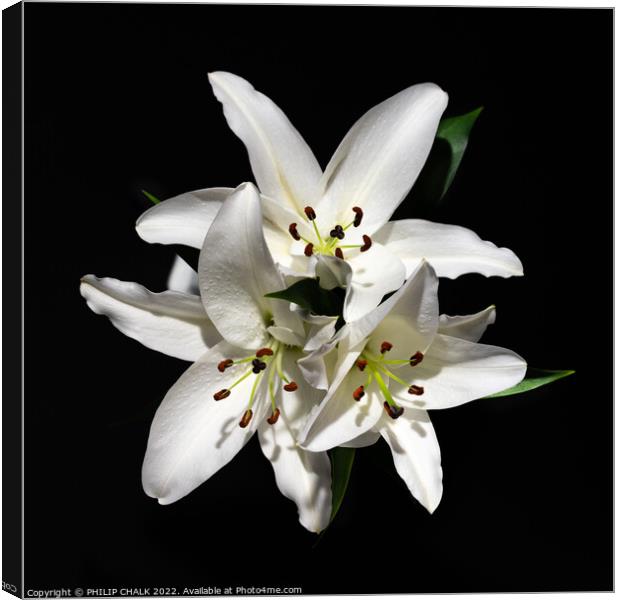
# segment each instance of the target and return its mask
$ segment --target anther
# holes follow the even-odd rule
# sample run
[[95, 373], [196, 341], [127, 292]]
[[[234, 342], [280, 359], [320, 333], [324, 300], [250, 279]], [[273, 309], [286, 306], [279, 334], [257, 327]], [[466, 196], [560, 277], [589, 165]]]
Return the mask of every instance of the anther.
[[355, 401], [360, 401], [361, 399], [365, 394], [364, 390], [364, 386], [362, 385], [355, 389], [353, 393], [353, 397]]
[[330, 232], [330, 237], [335, 238], [337, 238], [341, 240], [344, 239], [345, 235], [343, 228], [341, 225], [336, 225]]
[[313, 208], [309, 206], [308, 206], [304, 208], [304, 211], [307, 217], [310, 221], [312, 221], [316, 219], [316, 214]]
[[220, 372], [224, 372], [226, 369], [232, 365], [234, 361], [231, 359], [225, 359], [220, 362], [217, 367]]
[[305, 248], [304, 250], [304, 254], [308, 257], [311, 257], [313, 253], [313, 245], [312, 243], [308, 243]]
[[386, 401], [385, 403], [384, 401], [384, 407], [386, 412], [392, 419], [396, 419], [402, 415], [404, 411], [404, 407], [392, 406]]
[[360, 371], [364, 371], [368, 363], [368, 361], [364, 359], [358, 359], [356, 363], [356, 365]]
[[291, 223], [289, 226], [289, 232], [292, 237], [298, 242], [301, 238], [297, 230], [297, 226], [296, 223]]
[[334, 252], [336, 257], [342, 260], [344, 260], [344, 256], [341, 248], [337, 247]]
[[296, 382], [292, 381], [283, 386], [283, 389], [288, 392], [293, 392], [297, 390], [298, 389], [298, 385]]
[[370, 237], [369, 236], [364, 234], [362, 237], [363, 238], [364, 244], [360, 247], [360, 251], [363, 252], [369, 250], [372, 245], [372, 241]]
[[243, 428], [247, 427], [247, 426], [251, 420], [252, 416], [253, 415], [252, 410], [248, 409], [249, 410], [246, 410], [241, 419], [239, 423], [239, 426]]
[[412, 385], [408, 388], [408, 393], [414, 395], [420, 396], [424, 393], [424, 389], [422, 386]]
[[267, 423], [271, 425], [273, 425], [277, 422], [280, 415], [280, 411], [277, 407], [271, 416], [267, 419]]
[[258, 350], [255, 355], [258, 359], [264, 356], [271, 356], [273, 355], [273, 351], [271, 348], [265, 347]]
[[381, 354], [384, 354], [392, 349], [393, 345], [389, 342], [387, 341], [385, 341], [381, 343], [381, 347], [380, 350]]
[[213, 396], [216, 401], [219, 401], [230, 396], [230, 390], [226, 389], [222, 389], [214, 394]]
[[415, 354], [410, 357], [410, 366], [414, 367], [415, 366], [419, 364], [423, 360], [424, 356], [422, 352], [418, 351]]
[[361, 224], [363, 216], [363, 210], [359, 207], [353, 207], [352, 209], [355, 213], [355, 217], [353, 223], [354, 227], [357, 227]]
[[266, 363], [265, 363], [257, 358], [252, 361], [252, 365], [253, 369], [252, 368], [253, 373], [257, 374], [259, 373], [266, 368]]

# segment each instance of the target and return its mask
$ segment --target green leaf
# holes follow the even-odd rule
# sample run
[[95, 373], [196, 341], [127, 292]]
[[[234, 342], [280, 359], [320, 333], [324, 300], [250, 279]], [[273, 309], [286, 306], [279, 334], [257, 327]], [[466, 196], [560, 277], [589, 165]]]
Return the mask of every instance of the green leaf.
[[355, 456], [355, 448], [336, 447], [330, 451], [330, 455], [332, 466], [332, 510], [330, 522], [334, 519], [343, 501], [348, 485]]
[[318, 279], [305, 278], [298, 281], [286, 289], [266, 294], [266, 297], [282, 299], [296, 304], [317, 314], [324, 315], [333, 316], [341, 314], [344, 300], [344, 291], [340, 288], [335, 288], [331, 290], [326, 290], [320, 287]]
[[440, 122], [434, 143], [426, 163], [413, 189], [413, 195], [417, 204], [424, 208], [430, 209], [441, 201], [450, 187], [465, 153], [472, 128], [484, 108], [480, 107], [464, 115], [446, 118]]
[[512, 395], [529, 391], [548, 384], [565, 377], [574, 374], [575, 370], [548, 370], [528, 368], [525, 378], [519, 384], [507, 389], [485, 397], [487, 398], [502, 397]]
[[157, 204], [161, 202], [157, 197], [145, 190], [141, 190], [141, 191], [153, 204]]

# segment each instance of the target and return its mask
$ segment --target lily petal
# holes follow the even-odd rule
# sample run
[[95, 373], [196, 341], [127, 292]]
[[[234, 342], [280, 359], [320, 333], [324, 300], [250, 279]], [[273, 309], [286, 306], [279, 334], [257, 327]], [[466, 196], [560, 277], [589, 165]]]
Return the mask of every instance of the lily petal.
[[367, 432], [348, 442], [341, 444], [341, 446], [349, 448], [358, 448], [370, 446], [375, 444], [381, 436], [381, 434], [373, 429], [368, 431]]
[[352, 269], [352, 275], [347, 291], [343, 311], [344, 321], [349, 322], [359, 319], [377, 306], [385, 295], [399, 288], [406, 279], [406, 270], [401, 260], [380, 244], [374, 243], [368, 252], [360, 253], [347, 261]]
[[194, 295], [199, 295], [198, 278], [196, 271], [188, 265], [186, 261], [179, 256], [175, 256], [173, 264], [167, 282], [167, 289]]
[[284, 280], [276, 268], [265, 241], [262, 226], [262, 217], [258, 192], [252, 184], [242, 184], [228, 198], [220, 210], [207, 235], [200, 256], [198, 273], [202, 299], [207, 313], [220, 333], [229, 343], [242, 348], [257, 348], [266, 344], [269, 338], [267, 328], [272, 317], [276, 325], [289, 328], [303, 338], [304, 333], [301, 319], [289, 309], [288, 303], [264, 298], [267, 293], [284, 289]]
[[216, 98], [222, 103], [228, 124], [233, 131], [245, 144], [256, 181], [262, 193], [267, 195], [294, 208], [299, 215], [303, 207], [316, 201], [322, 172], [314, 156], [302, 137], [279, 108], [267, 97], [254, 89], [250, 83], [235, 75], [225, 72], [215, 72], [208, 75]]
[[405, 405], [430, 409], [450, 408], [503, 390], [519, 383], [524, 377], [527, 365], [521, 357], [510, 350], [495, 346], [480, 344], [444, 335], [439, 333], [425, 355], [423, 361], [411, 370], [408, 382], [425, 388], [422, 396], [407, 395], [407, 387], [396, 385], [392, 391], [395, 397]]
[[207, 232], [227, 196], [233, 192], [233, 188], [208, 188], [182, 194], [161, 202], [144, 212], [136, 222], [136, 231], [141, 238], [149, 243], [170, 244], [179, 244], [201, 249]]
[[499, 248], [489, 241], [483, 241], [472, 231], [464, 227], [441, 224], [419, 219], [406, 219], [387, 223], [373, 236], [373, 240], [385, 245], [387, 249], [403, 261], [409, 274], [423, 257], [432, 264], [439, 277], [455, 278], [466, 273], [479, 273], [486, 276], [497, 276], [506, 277], [523, 275], [523, 267], [517, 256], [507, 248]]
[[247, 378], [234, 388], [229, 397], [219, 401], [214, 400], [213, 394], [223, 388], [230, 388], [233, 382], [239, 378], [247, 366], [236, 365], [221, 373], [217, 369], [218, 363], [226, 358], [241, 358], [240, 351], [222, 341], [210, 350], [185, 372], [169, 391], [157, 411], [152, 424], [142, 471], [142, 482], [146, 494], [158, 499], [161, 504], [169, 504], [185, 496], [229, 462], [247, 442], [265, 416], [266, 408], [266, 378], [261, 381], [253, 407], [255, 414], [246, 428], [241, 428], [238, 423], [247, 407], [254, 377]]
[[434, 140], [440, 118], [447, 104], [448, 95], [433, 83], [424, 83], [407, 88], [376, 106], [358, 120], [344, 138], [327, 167], [323, 176], [324, 197], [316, 211], [320, 219], [323, 213], [327, 213], [324, 223], [327, 227], [350, 218], [352, 206], [360, 206], [364, 212], [363, 229], [370, 235], [385, 223], [410, 190], [424, 165]]
[[278, 421], [273, 425], [262, 422], [258, 429], [259, 439], [263, 453], [271, 462], [279, 489], [283, 495], [295, 502], [298, 508], [300, 523], [308, 530], [318, 533], [328, 525], [331, 514], [331, 465], [326, 452], [308, 452], [299, 447], [296, 440], [300, 425], [307, 415], [310, 407], [318, 402], [320, 395], [303, 381], [291, 353], [287, 352], [283, 364], [284, 372], [289, 379], [297, 382], [299, 387], [296, 392], [291, 393], [279, 390], [275, 394], [275, 402], [281, 412]]
[[379, 425], [381, 434], [390, 447], [397, 472], [405, 482], [412, 495], [432, 514], [437, 507], [442, 497], [442, 474], [440, 448], [431, 422], [427, 412], [419, 409], [405, 408], [405, 413], [395, 420], [383, 415]]
[[440, 315], [438, 332], [449, 336], [467, 340], [473, 342], [478, 342], [484, 333], [487, 327], [495, 322], [496, 314], [495, 306], [491, 305], [482, 311], [471, 315], [457, 316]]
[[128, 336], [140, 342], [147, 347], [174, 357], [194, 362], [210, 347], [218, 343], [222, 338], [208, 318], [198, 296], [193, 296], [174, 291], [154, 293], [136, 283], [120, 281], [112, 278], [98, 278], [93, 275], [86, 275], [81, 281], [80, 292], [93, 312], [107, 316], [115, 327]]

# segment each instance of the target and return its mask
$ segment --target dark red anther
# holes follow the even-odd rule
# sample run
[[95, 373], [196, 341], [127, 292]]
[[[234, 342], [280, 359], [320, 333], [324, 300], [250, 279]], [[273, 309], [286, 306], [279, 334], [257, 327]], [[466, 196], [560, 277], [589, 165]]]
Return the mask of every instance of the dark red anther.
[[283, 386], [283, 389], [288, 392], [293, 392], [297, 390], [298, 389], [298, 385], [295, 381], [291, 381]]
[[408, 390], [408, 393], [414, 395], [421, 396], [424, 392], [424, 387], [415, 385], [411, 385]]
[[343, 252], [341, 248], [337, 247], [334, 252], [336, 257], [342, 260], [344, 260], [344, 257]]
[[258, 350], [255, 355], [258, 359], [264, 356], [271, 356], [273, 355], [273, 351], [271, 348], [265, 347]]
[[304, 250], [304, 254], [308, 257], [311, 257], [313, 253], [313, 245], [312, 243], [308, 243], [305, 248]]
[[360, 247], [360, 251], [363, 252], [369, 250], [372, 245], [372, 241], [370, 237], [369, 236], [364, 234], [362, 237], [363, 238], [364, 244]]
[[296, 223], [291, 223], [289, 226], [289, 232], [292, 237], [298, 242], [301, 238], [297, 230], [297, 226]]
[[280, 411], [277, 407], [272, 415], [267, 419], [267, 423], [271, 425], [273, 425], [277, 422], [280, 415]]
[[422, 352], [418, 351], [415, 354], [410, 357], [410, 366], [414, 367], [415, 366], [419, 364], [423, 360], [424, 356]]
[[224, 372], [226, 369], [232, 365], [234, 361], [231, 359], [224, 359], [219, 363], [217, 367], [220, 372]]
[[310, 221], [312, 221], [316, 219], [316, 214], [313, 208], [309, 206], [308, 206], [304, 208], [304, 211], [307, 217]]
[[361, 399], [365, 394], [364, 390], [364, 386], [362, 385], [355, 389], [353, 393], [353, 397], [355, 401], [360, 401]]
[[384, 403], [384, 407], [386, 412], [392, 419], [396, 419], [402, 415], [404, 411], [404, 407], [391, 406], [386, 400]]
[[381, 347], [380, 350], [381, 354], [384, 354], [392, 349], [393, 345], [389, 342], [387, 341], [385, 341], [381, 343]]
[[230, 396], [230, 390], [226, 389], [222, 389], [214, 394], [213, 396], [216, 401], [219, 401]]
[[246, 410], [241, 419], [239, 423], [239, 426], [243, 428], [247, 427], [253, 415], [252, 410], [248, 409], [249, 410]]
[[364, 359], [358, 359], [356, 363], [356, 365], [360, 371], [364, 371], [367, 365], [368, 361]]
[[253, 368], [252, 369], [253, 373], [257, 374], [259, 373], [266, 368], [266, 363], [262, 361], [257, 358], [255, 358], [251, 363]]
[[355, 226], [353, 227], [357, 227], [361, 224], [363, 216], [363, 210], [359, 207], [354, 207], [351, 209], [355, 212], [355, 216], [353, 224]]

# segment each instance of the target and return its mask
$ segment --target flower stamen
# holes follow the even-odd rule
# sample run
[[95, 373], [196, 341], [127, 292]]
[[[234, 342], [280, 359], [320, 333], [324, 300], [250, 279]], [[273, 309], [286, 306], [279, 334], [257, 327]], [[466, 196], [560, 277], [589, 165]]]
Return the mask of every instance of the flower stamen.
[[226, 398], [231, 395], [231, 391], [228, 389], [222, 389], [214, 394], [213, 396], [216, 401], [219, 401]]
[[272, 356], [274, 353], [272, 349], [268, 347], [265, 347], [258, 350], [255, 355], [257, 358], [261, 358], [264, 356]]
[[243, 428], [247, 427], [251, 420], [253, 415], [253, 413], [251, 409], [247, 409], [244, 413], [239, 423], [239, 426]]
[[313, 243], [309, 242], [305, 247], [304, 252], [305, 256], [310, 257], [312, 256], [314, 247]]
[[353, 399], [357, 402], [359, 402], [364, 395], [365, 395], [364, 386], [362, 385], [357, 388], [354, 391], [352, 395], [353, 395]]
[[228, 358], [221, 361], [220, 362], [217, 367], [219, 371], [223, 373], [226, 369], [234, 364], [233, 360], [229, 358]]
[[277, 407], [275, 409], [270, 417], [266, 420], [268, 424], [273, 425], [278, 421], [280, 415], [280, 411]]
[[364, 243], [360, 248], [360, 252], [364, 252], [368, 250], [369, 250], [372, 245], [372, 241], [370, 237], [365, 234], [362, 236]]
[[393, 344], [387, 341], [385, 341], [381, 343], [380, 351], [382, 355], [383, 354], [384, 354], [392, 349], [393, 345]]
[[414, 367], [421, 363], [424, 357], [423, 353], [419, 351], [418, 351], [413, 355], [411, 356], [409, 360], [410, 366]]
[[288, 392], [293, 392], [297, 390], [298, 389], [298, 385], [294, 380], [290, 382], [283, 385], [283, 389]]
[[344, 256], [341, 248], [340, 247], [336, 247], [334, 251], [335, 256], [340, 259], [343, 260], [344, 260]]
[[288, 230], [291, 236], [297, 241], [301, 240], [301, 237], [297, 230], [297, 226], [296, 223], [291, 223], [289, 226]]
[[355, 217], [353, 223], [354, 227], [358, 227], [361, 224], [363, 216], [363, 210], [359, 207], [356, 206], [351, 209], [355, 213]]
[[411, 385], [408, 390], [408, 393], [414, 395], [421, 396], [424, 392], [424, 387], [415, 385]]

